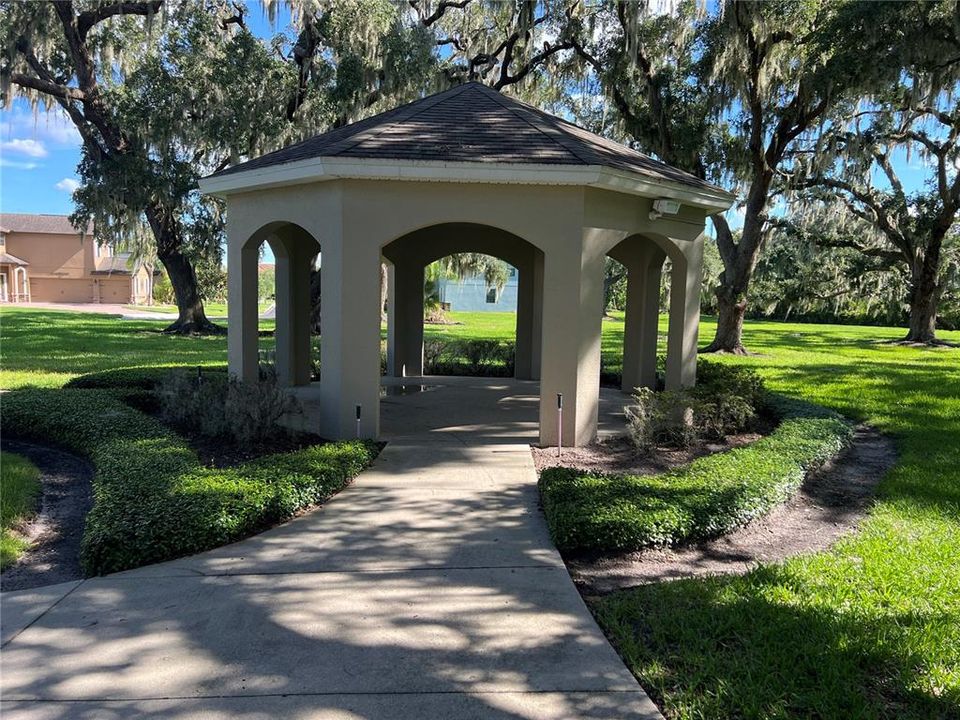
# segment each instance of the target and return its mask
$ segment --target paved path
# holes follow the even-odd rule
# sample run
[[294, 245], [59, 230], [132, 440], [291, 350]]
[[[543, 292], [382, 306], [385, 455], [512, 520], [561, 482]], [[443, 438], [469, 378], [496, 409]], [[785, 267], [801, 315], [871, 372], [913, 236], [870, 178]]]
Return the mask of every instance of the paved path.
[[507, 381], [482, 389], [466, 385], [384, 398], [383, 429], [390, 442], [372, 469], [324, 507], [253, 538], [208, 553], [103, 578], [3, 596], [3, 718], [165, 717], [402, 719], [455, 718], [651, 718], [660, 716], [593, 622], [551, 543], [537, 503], [534, 468], [527, 445], [536, 425], [536, 385]]

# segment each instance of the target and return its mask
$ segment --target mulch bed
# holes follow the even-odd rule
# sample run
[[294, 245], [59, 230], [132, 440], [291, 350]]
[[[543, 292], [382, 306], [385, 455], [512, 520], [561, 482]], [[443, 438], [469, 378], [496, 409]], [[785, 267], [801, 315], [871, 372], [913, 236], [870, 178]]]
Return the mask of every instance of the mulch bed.
[[26, 457], [39, 468], [42, 490], [40, 511], [37, 516], [22, 528], [22, 534], [32, 545], [17, 562], [0, 573], [0, 591], [21, 590], [80, 579], [84, 577], [80, 567], [79, 552], [85, 517], [92, 504], [91, 486], [93, 470], [89, 463], [69, 453], [36, 444], [10, 440], [3, 443], [4, 450]]
[[727, 436], [722, 442], [709, 442], [682, 449], [661, 447], [646, 455], [639, 455], [625, 436], [599, 441], [588, 446], [563, 448], [562, 455], [558, 457], [556, 447], [533, 447], [532, 452], [538, 474], [547, 468], [560, 466], [578, 469], [588, 473], [646, 475], [662, 473], [687, 464], [700, 457], [746, 445], [759, 439], [770, 431], [766, 425], [756, 431]]
[[[618, 555], [582, 554], [564, 556], [570, 575], [583, 595], [588, 598], [644, 584], [705, 575], [742, 574], [762, 563], [771, 563], [797, 555], [825, 550], [856, 528], [869, 509], [878, 483], [895, 464], [896, 452], [893, 441], [866, 425], [856, 427], [853, 444], [835, 460], [808, 475], [798, 493], [785, 504], [740, 530], [713, 540], [679, 548], [654, 549]], [[647, 467], [646, 473], [659, 472], [682, 463], [680, 454], [630, 462], [622, 445], [615, 443], [609, 453], [586, 447], [580, 460], [586, 469], [636, 473]], [[539, 458], [550, 451], [535, 451], [539, 470], [542, 466]], [[572, 464], [576, 456], [568, 458], [565, 450], [562, 464]], [[705, 447], [695, 451], [705, 455], [711, 448]]]
[[266, 455], [292, 452], [316, 445], [326, 444], [328, 441], [318, 435], [292, 431], [288, 434], [282, 434], [267, 442], [239, 446], [232, 438], [214, 438], [188, 434], [181, 428], [171, 428], [176, 432], [196, 451], [203, 466], [214, 468], [222, 468], [233, 467]]

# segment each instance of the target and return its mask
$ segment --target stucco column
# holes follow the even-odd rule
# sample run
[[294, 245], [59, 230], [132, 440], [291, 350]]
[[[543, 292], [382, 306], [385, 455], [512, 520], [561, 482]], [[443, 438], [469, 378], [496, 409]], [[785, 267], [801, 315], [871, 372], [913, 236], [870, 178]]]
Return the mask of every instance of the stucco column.
[[420, 262], [415, 260], [399, 260], [392, 267], [388, 280], [389, 287], [388, 318], [388, 374], [398, 377], [418, 376], [423, 374], [423, 315], [424, 311], [423, 284], [424, 265]]
[[517, 264], [518, 278], [516, 333], [515, 378], [535, 380], [540, 378], [540, 364], [543, 272], [543, 254], [535, 250], [530, 256], [529, 261]]
[[324, 238], [321, 267], [321, 300], [323, 312], [321, 347], [321, 378], [322, 414], [319, 430], [320, 434], [330, 439], [344, 439], [357, 437], [355, 407], [361, 405], [360, 437], [375, 438], [379, 432], [380, 353], [380, 253], [376, 243], [367, 234], [352, 230], [345, 222], [343, 232], [332, 232]]
[[666, 366], [665, 388], [669, 390], [695, 385], [700, 307], [700, 290], [702, 278], [703, 240], [702, 235], [695, 240], [680, 243], [683, 254], [682, 260], [678, 258], [672, 262], [670, 311]]
[[623, 391], [630, 392], [639, 387], [656, 388], [656, 376], [660, 283], [665, 253], [650, 242], [641, 242], [625, 261], [628, 270], [621, 387]]
[[542, 341], [542, 357], [550, 359], [541, 368], [540, 443], [549, 446], [558, 445], [557, 393], [563, 393], [563, 445], [587, 445], [595, 439], [597, 433], [604, 266], [605, 250], [589, 230], [581, 236], [578, 228], [574, 237], [553, 243], [544, 260]]
[[279, 232], [276, 242], [271, 243], [276, 260], [276, 360], [279, 383], [286, 386], [309, 384], [311, 378], [310, 345], [310, 271], [315, 255], [315, 249], [309, 239], [296, 236], [296, 231]]
[[247, 237], [239, 228], [228, 227], [228, 368], [231, 375], [243, 381], [256, 381], [258, 377], [258, 345], [257, 280], [258, 248], [246, 242]]

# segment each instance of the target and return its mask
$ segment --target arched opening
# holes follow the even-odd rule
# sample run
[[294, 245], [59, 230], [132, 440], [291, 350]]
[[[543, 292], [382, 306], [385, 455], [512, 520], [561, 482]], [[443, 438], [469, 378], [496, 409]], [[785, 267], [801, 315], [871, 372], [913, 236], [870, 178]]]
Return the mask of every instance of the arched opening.
[[[621, 303], [624, 314], [623, 325], [623, 338], [619, 383], [623, 392], [630, 392], [639, 387], [658, 388], [663, 384], [674, 385], [679, 381], [670, 367], [676, 363], [667, 363], [667, 379], [658, 378], [657, 369], [661, 310], [666, 309], [669, 315], [668, 326], [667, 355], [671, 357], [681, 351], [678, 342], [684, 330], [684, 288], [687, 280], [686, 261], [679, 249], [669, 239], [634, 235], [624, 239], [607, 253], [608, 257], [621, 266], [625, 275], [626, 288]], [[609, 372], [605, 379], [609, 380], [615, 373]], [[679, 292], [670, 292], [676, 287]]]
[[272, 222], [252, 233], [241, 248], [239, 274], [244, 280], [236, 285], [237, 293], [231, 293], [231, 303], [240, 303], [236, 324], [230, 324], [230, 356], [242, 355], [242, 362], [230, 364], [241, 369], [241, 376], [248, 380], [256, 378], [260, 368], [264, 365], [275, 370], [279, 384], [286, 386], [307, 385], [318, 375], [317, 350], [319, 339], [314, 337], [317, 327], [312, 312], [311, 277], [319, 262], [321, 245], [311, 234], [298, 225], [287, 222]]
[[[495, 258], [504, 263], [507, 275], [501, 284], [488, 277], [479, 279], [469, 287], [455, 281], [436, 291], [447, 294], [437, 302], [449, 302], [452, 310], [469, 309], [479, 313], [484, 305], [498, 306], [515, 315], [512, 358], [504, 358], [512, 367], [512, 375], [519, 379], [539, 379], [542, 305], [543, 253], [532, 244], [513, 234], [495, 227], [470, 223], [443, 223], [414, 231], [392, 241], [382, 248], [382, 254], [388, 265], [388, 319], [386, 375], [394, 377], [422, 377], [438, 369], [432, 353], [424, 356], [425, 341], [424, 324], [428, 298], [425, 292], [425, 270], [432, 264], [454, 255], [467, 253]], [[465, 374], [476, 374], [475, 359], [459, 365]]]

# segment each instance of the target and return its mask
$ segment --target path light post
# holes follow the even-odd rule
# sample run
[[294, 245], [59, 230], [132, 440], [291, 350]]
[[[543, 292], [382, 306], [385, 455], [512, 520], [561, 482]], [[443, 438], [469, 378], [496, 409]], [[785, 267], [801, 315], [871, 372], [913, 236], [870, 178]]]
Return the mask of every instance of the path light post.
[[563, 397], [562, 393], [557, 393], [558, 424], [558, 457], [562, 457], [562, 429], [563, 401]]
[[361, 436], [361, 417], [362, 407], [359, 403], [356, 406], [356, 436], [358, 440]]
[[202, 384], [202, 366], [198, 365], [197, 368], [197, 376], [196, 374], [197, 385], [199, 388]]

